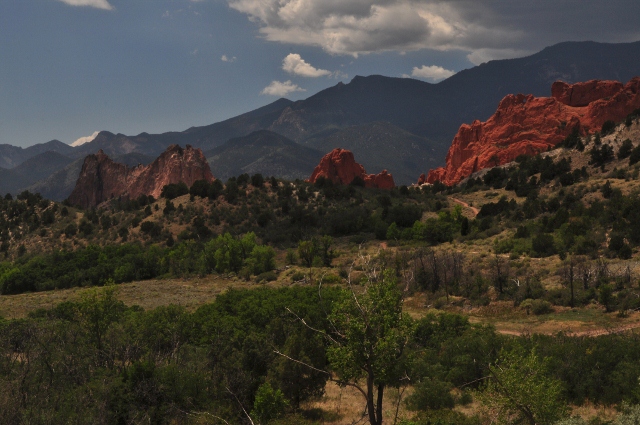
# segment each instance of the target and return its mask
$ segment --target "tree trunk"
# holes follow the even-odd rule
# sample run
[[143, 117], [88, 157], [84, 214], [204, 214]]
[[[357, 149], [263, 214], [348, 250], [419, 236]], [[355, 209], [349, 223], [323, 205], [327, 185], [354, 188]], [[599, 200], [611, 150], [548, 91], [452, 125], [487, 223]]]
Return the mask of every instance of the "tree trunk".
[[377, 388], [377, 403], [374, 403], [374, 393], [375, 389], [373, 375], [372, 373], [369, 373], [367, 379], [367, 411], [369, 418], [370, 425], [382, 425], [383, 413], [382, 403], [383, 399], [384, 391], [384, 384], [379, 384]]
[[378, 385], [377, 404], [376, 409], [377, 407], [377, 419], [378, 421], [376, 425], [382, 425], [383, 413], [383, 402], [384, 386], [385, 385], [382, 384]]
[[376, 415], [376, 411], [374, 403], [374, 394], [373, 396], [374, 388], [373, 376], [370, 372], [367, 377], [367, 410], [369, 418], [370, 425], [378, 425]]

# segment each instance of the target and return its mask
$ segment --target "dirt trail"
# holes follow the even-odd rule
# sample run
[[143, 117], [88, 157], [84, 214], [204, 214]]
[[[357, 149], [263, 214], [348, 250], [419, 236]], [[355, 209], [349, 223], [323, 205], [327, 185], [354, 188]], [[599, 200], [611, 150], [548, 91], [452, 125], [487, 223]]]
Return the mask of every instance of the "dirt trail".
[[[574, 332], [569, 329], [565, 331], [566, 335], [574, 337], [579, 337], [583, 336], [590, 337], [595, 337], [605, 335], [622, 333], [628, 331], [635, 329], [640, 328], [640, 323], [635, 323], [613, 328], [604, 328], [596, 329]], [[530, 330], [524, 330], [520, 331], [516, 330], [496, 330], [498, 333], [506, 335], [520, 336], [532, 333], [540, 333]], [[543, 332], [543, 334], [556, 334], [558, 331], [552, 333], [548, 332]]]
[[474, 216], [474, 217], [478, 215], [479, 211], [480, 210], [476, 208], [471, 206], [467, 203], [459, 199], [451, 197], [453, 198], [449, 198], [456, 203], [460, 204], [462, 206], [471, 210]]

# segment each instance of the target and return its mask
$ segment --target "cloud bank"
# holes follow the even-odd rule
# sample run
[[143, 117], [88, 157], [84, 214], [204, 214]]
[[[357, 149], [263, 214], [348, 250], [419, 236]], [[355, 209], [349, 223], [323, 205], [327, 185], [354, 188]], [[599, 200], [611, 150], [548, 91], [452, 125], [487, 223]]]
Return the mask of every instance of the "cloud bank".
[[114, 10], [107, 0], [58, 0], [64, 3], [71, 6], [85, 6], [92, 7], [105, 10]]
[[[317, 46], [332, 54], [353, 55], [390, 51], [405, 52], [425, 49], [465, 51], [474, 63], [491, 59], [519, 56], [537, 51], [543, 47], [563, 41], [593, 40], [607, 42], [636, 41], [640, 36], [635, 14], [629, 12], [637, 7], [634, 0], [621, 0], [612, 3], [595, 0], [582, 0], [578, 6], [575, 0], [538, 0], [534, 2], [482, 2], [474, 0], [269, 0], [227, 0], [231, 8], [245, 14], [260, 27], [261, 36], [268, 40], [287, 44]], [[616, 22], [616, 27], [611, 29], [610, 22]]]
[[88, 136], [81, 137], [76, 140], [72, 143], [71, 142], [70, 146], [75, 147], [79, 146], [92, 141], [98, 136], [99, 132], [95, 131], [92, 135]]
[[449, 70], [439, 66], [429, 66], [423, 65], [421, 68], [414, 67], [411, 74], [411, 77], [425, 79], [430, 81], [435, 82], [448, 78], [455, 74], [455, 71]]
[[323, 76], [329, 76], [332, 74], [329, 70], [317, 69], [312, 66], [308, 63], [298, 54], [291, 53], [283, 59], [283, 64], [282, 69], [289, 73], [300, 76], [307, 77], [315, 78]]
[[288, 80], [284, 82], [273, 81], [266, 87], [262, 90], [261, 95], [269, 95], [282, 97], [294, 92], [303, 92], [307, 90], [301, 88], [297, 85], [292, 83], [292, 81]]

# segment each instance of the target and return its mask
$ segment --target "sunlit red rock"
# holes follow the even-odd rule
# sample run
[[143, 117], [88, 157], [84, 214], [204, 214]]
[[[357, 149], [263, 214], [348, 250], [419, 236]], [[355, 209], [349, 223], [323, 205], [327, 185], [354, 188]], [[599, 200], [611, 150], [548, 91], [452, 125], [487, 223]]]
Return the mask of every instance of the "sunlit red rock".
[[151, 195], [158, 199], [164, 186], [169, 184], [183, 182], [189, 187], [197, 180], [203, 180], [212, 181], [214, 178], [204, 155], [200, 149], [195, 149], [188, 145], [184, 149], [176, 145], [172, 145], [149, 165], [130, 168], [123, 164], [116, 163], [101, 150], [97, 154], [93, 154], [86, 157], [79, 177], [72, 193], [69, 197], [69, 202], [74, 205], [78, 205], [84, 208], [94, 207], [110, 199], [119, 197], [134, 199], [142, 195]]
[[396, 187], [392, 175], [385, 170], [376, 175], [372, 174], [367, 174], [363, 166], [355, 161], [352, 151], [338, 148], [325, 155], [321, 160], [319, 164], [314, 170], [308, 181], [314, 183], [321, 177], [330, 180], [335, 184], [341, 184], [345, 185], [349, 184], [357, 177], [361, 178], [364, 182], [366, 187], [389, 189]]
[[571, 85], [559, 82], [554, 83], [552, 90], [553, 97], [535, 97], [531, 95], [507, 95], [500, 103], [496, 112], [485, 122], [475, 121], [471, 124], [463, 124], [454, 138], [446, 159], [446, 166], [430, 171], [426, 180], [430, 183], [440, 181], [448, 185], [454, 185], [475, 171], [511, 162], [520, 154], [532, 155], [545, 151], [563, 141], [577, 125], [582, 135], [599, 130], [605, 121], [610, 120], [617, 122], [621, 121], [631, 112], [640, 107], [640, 77], [636, 77], [624, 85], [615, 81], [603, 81], [595, 80]]

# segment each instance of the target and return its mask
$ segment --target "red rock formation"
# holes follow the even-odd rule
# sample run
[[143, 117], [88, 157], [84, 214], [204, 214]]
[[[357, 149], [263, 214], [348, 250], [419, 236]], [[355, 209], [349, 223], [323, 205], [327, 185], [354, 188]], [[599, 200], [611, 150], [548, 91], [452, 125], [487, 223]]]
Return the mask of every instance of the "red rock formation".
[[567, 83], [560, 81], [553, 83], [551, 90], [553, 98], [568, 106], [579, 107], [586, 106], [595, 101], [612, 95], [619, 92], [623, 89], [623, 84], [617, 81], [612, 81], [593, 80], [586, 82], [578, 83], [571, 85]]
[[427, 178], [425, 174], [423, 172], [419, 177], [417, 184], [418, 186], [425, 184], [427, 182]]
[[606, 120], [618, 122], [624, 119], [627, 114], [640, 107], [640, 77], [636, 77], [624, 86], [620, 82], [595, 80], [571, 85], [560, 82], [554, 83], [552, 89], [553, 97], [545, 97], [537, 98], [531, 95], [507, 95], [500, 103], [496, 112], [486, 122], [474, 121], [471, 125], [463, 124], [454, 139], [447, 155], [445, 168], [431, 169], [427, 178], [428, 183], [440, 181], [448, 185], [454, 185], [477, 170], [507, 163], [514, 160], [520, 154], [532, 155], [544, 151], [564, 140], [575, 126], [579, 126], [582, 134], [598, 131]]
[[162, 189], [167, 184], [183, 182], [190, 186], [197, 180], [212, 181], [214, 178], [204, 155], [200, 149], [195, 149], [188, 145], [184, 149], [176, 145], [171, 145], [153, 162], [147, 166], [139, 166], [131, 168], [113, 161], [101, 150], [97, 154], [93, 154], [86, 157], [79, 177], [72, 193], [69, 197], [69, 203], [86, 208], [95, 207], [103, 202], [116, 197], [122, 197], [134, 199], [142, 195], [151, 195], [156, 198], [160, 197]]
[[388, 189], [395, 187], [395, 184], [392, 175], [385, 170], [376, 175], [372, 174], [367, 174], [363, 166], [355, 161], [352, 151], [338, 148], [330, 152], [322, 158], [319, 164], [314, 170], [308, 181], [314, 184], [320, 176], [330, 180], [336, 184], [349, 184], [357, 177], [361, 178], [365, 183], [365, 187]]

